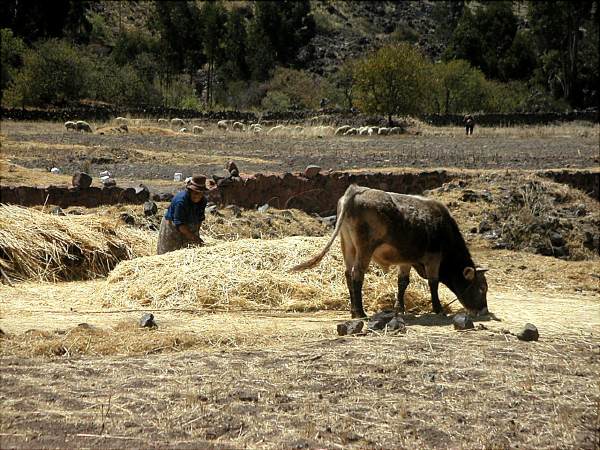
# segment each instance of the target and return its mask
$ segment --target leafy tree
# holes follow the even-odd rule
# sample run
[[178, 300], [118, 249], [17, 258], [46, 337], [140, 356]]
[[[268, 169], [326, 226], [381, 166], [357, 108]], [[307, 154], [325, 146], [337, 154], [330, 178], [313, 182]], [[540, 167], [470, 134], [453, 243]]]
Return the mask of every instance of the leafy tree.
[[403, 43], [382, 48], [375, 53], [357, 62], [354, 72], [357, 104], [361, 109], [370, 114], [381, 114], [388, 117], [388, 122], [392, 124], [392, 115], [405, 114], [417, 114], [424, 109], [428, 81], [427, 70], [428, 64], [420, 51], [416, 47]]
[[0, 89], [3, 93], [14, 77], [17, 69], [21, 66], [26, 47], [23, 41], [19, 38], [13, 35], [12, 29], [2, 29], [0, 32], [0, 39], [1, 53], [0, 62], [1, 66]]
[[246, 20], [247, 10], [240, 8], [236, 8], [230, 13], [227, 22], [224, 43], [224, 48], [221, 56], [222, 61], [219, 62], [220, 68], [220, 74], [225, 81], [238, 80], [248, 80], [250, 77], [250, 70], [246, 61], [247, 53], [247, 45], [248, 37], [246, 29]]
[[354, 61], [348, 61], [341, 66], [341, 67], [333, 76], [333, 82], [336, 88], [340, 91], [344, 101], [344, 107], [349, 110], [353, 107], [354, 97]]
[[480, 70], [472, 67], [467, 61], [461, 60], [456, 60], [446, 63], [441, 62], [433, 65], [431, 73], [433, 81], [430, 93], [433, 105], [433, 109], [436, 113], [453, 114], [482, 110], [485, 105], [486, 90], [485, 77]]
[[41, 41], [32, 49], [25, 53], [22, 68], [15, 77], [8, 90], [13, 101], [26, 105], [38, 106], [50, 104], [60, 105], [81, 99], [86, 97], [87, 76], [90, 71], [89, 64], [78, 49], [64, 41], [56, 39]]
[[436, 30], [436, 34], [441, 41], [445, 43], [449, 41], [453, 34], [459, 22], [465, 8], [465, 0], [452, 0], [448, 1], [438, 1], [433, 4], [432, 16], [437, 25]]
[[526, 30], [522, 30], [517, 32], [513, 41], [510, 47], [499, 62], [498, 67], [500, 78], [506, 80], [527, 80], [532, 76], [533, 70], [538, 66], [538, 57], [533, 38], [530, 32]]
[[502, 74], [499, 68], [502, 64], [503, 59], [513, 44], [517, 28], [517, 20], [512, 11], [512, 2], [504, 1], [487, 2], [484, 7], [473, 13], [465, 9], [453, 35], [445, 55], [445, 59], [463, 59], [469, 61], [473, 66], [481, 69], [487, 76], [497, 79], [502, 79]]
[[217, 60], [222, 59], [223, 45], [223, 37], [225, 33], [225, 27], [227, 19], [227, 13], [222, 3], [213, 1], [206, 1], [200, 12], [200, 20], [203, 26], [202, 31], [202, 38], [204, 53], [206, 55], [208, 66], [208, 71], [206, 95], [206, 100], [207, 104], [211, 104], [214, 79], [215, 75], [215, 64]]
[[68, 37], [77, 42], [85, 41], [92, 27], [88, 21], [86, 15], [91, 3], [91, 1], [67, 0], [40, 1], [36, 0], [4, 0], [0, 5], [0, 28], [11, 28], [15, 34], [30, 43], [43, 38], [53, 38]]
[[[551, 88], [558, 84], [562, 95], [573, 105], [581, 104], [583, 91], [579, 71], [582, 63], [580, 57], [582, 41], [595, 38], [595, 43], [589, 43], [593, 47], [598, 48], [598, 2], [584, 0], [577, 2], [560, 1], [552, 2], [529, 2], [529, 21], [544, 60], [542, 72], [547, 75], [547, 82]], [[595, 8], [596, 14], [592, 18], [592, 13]]]
[[247, 62], [250, 72], [251, 80], [262, 81], [266, 80], [270, 77], [276, 61], [274, 48], [264, 31], [258, 22], [254, 21], [249, 24], [248, 39], [248, 45]]
[[320, 81], [316, 78], [307, 72], [298, 70], [279, 67], [275, 72], [272, 79], [269, 83], [269, 93], [278, 92], [284, 94], [292, 108], [302, 108], [315, 109], [319, 107], [319, 102], [323, 96]]

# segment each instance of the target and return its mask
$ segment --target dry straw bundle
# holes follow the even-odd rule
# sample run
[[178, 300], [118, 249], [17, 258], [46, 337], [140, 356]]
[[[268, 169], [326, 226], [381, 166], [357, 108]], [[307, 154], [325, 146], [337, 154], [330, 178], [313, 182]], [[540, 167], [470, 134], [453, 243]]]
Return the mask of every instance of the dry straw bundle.
[[34, 210], [11, 205], [0, 205], [0, 266], [12, 279], [33, 279], [41, 281], [51, 281], [85, 279], [106, 275], [116, 264], [122, 260], [151, 254], [155, 248], [152, 236], [140, 230], [127, 227], [115, 220], [95, 215], [67, 216], [57, 216]]
[[[273, 308], [298, 311], [322, 309], [348, 309], [348, 293], [345, 280], [343, 258], [338, 248], [332, 249], [318, 267], [302, 272], [288, 273], [289, 268], [313, 255], [326, 244], [328, 237], [289, 237], [275, 240], [259, 240], [245, 239], [197, 248], [184, 249], [164, 255], [141, 258], [120, 263], [108, 277], [102, 296], [106, 306], [136, 307], [140, 305], [150, 305], [155, 308], [210, 308], [230, 310], [235, 309], [255, 310]], [[397, 274], [394, 270], [387, 274], [377, 267], [372, 266], [366, 277], [363, 290], [366, 307], [372, 310], [392, 306], [397, 287]], [[429, 291], [426, 283], [415, 277], [406, 295], [407, 309], [415, 308], [420, 311], [430, 311]]]

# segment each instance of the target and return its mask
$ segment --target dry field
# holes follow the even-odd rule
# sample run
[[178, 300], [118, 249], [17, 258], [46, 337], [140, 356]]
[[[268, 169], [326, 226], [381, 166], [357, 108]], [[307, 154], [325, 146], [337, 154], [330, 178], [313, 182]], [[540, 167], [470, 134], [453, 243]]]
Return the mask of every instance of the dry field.
[[[172, 172], [189, 170], [210, 172], [231, 157], [245, 170], [299, 170], [309, 163], [335, 168], [403, 166], [412, 158], [417, 167], [459, 167], [481, 170], [481, 178], [470, 177], [462, 190], [454, 184], [428, 193], [450, 206], [478, 264], [490, 268], [488, 303], [494, 315], [476, 322], [475, 331], [455, 332], [450, 319], [430, 314], [426, 283], [415, 278], [409, 287], [407, 334], [337, 337], [336, 324], [349, 318], [338, 244], [318, 269], [289, 276], [286, 269], [321, 246], [331, 230], [301, 211], [244, 211], [238, 219], [227, 209], [219, 216], [209, 215], [202, 229], [209, 246], [164, 256], [150, 256], [156, 240], [155, 222], [142, 216], [139, 206], [124, 205], [84, 211], [86, 216], [50, 217], [41, 207], [25, 211], [0, 208], [0, 265], [16, 280], [15, 287], [0, 283], [0, 448], [556, 448], [591, 449], [600, 447], [600, 280], [599, 257], [582, 245], [583, 230], [600, 222], [599, 203], [578, 192], [520, 171], [490, 170], [500, 168], [597, 167], [598, 126], [570, 125], [524, 129], [479, 129], [468, 139], [454, 129], [421, 127], [422, 136], [354, 137], [248, 136], [209, 130], [204, 136], [185, 136], [149, 129], [127, 135], [88, 135], [64, 132], [58, 124], [2, 122], [2, 183], [47, 183], [45, 166], [55, 163], [71, 171], [89, 160], [92, 170], [113, 169], [120, 180], [148, 179], [157, 186], [169, 188]], [[514, 250], [494, 250], [495, 241], [471, 230], [492, 215], [515, 229], [534, 227], [533, 209], [559, 218], [573, 261], [531, 253], [527, 236], [519, 236]], [[370, 314], [392, 305], [395, 289], [394, 275], [373, 267], [365, 283], [365, 306]], [[514, 335], [527, 321], [538, 326], [539, 342], [520, 342]], [[529, 203], [515, 210], [503, 208], [501, 199], [525, 189]], [[59, 281], [68, 277], [62, 269], [73, 253], [84, 281]], [[460, 200], [466, 189], [490, 192], [492, 202]], [[146, 311], [155, 314], [158, 329], [139, 329], [138, 320]], [[461, 309], [449, 291], [442, 288], [441, 297], [450, 315]], [[134, 214], [137, 226], [128, 228], [117, 220], [121, 211]], [[113, 158], [113, 162], [91, 162], [91, 158]], [[110, 236], [112, 247], [104, 246], [103, 235]], [[138, 256], [111, 269], [118, 260]], [[573, 212], [575, 207], [587, 211], [582, 217]]]
[[[203, 135], [181, 134], [144, 122], [130, 126], [130, 133], [92, 134], [69, 132], [59, 123], [2, 121], [1, 126], [2, 179], [4, 183], [26, 182], [41, 184], [54, 180], [58, 183], [68, 181], [68, 177], [48, 178], [48, 170], [53, 166], [60, 167], [65, 175], [83, 169], [93, 174], [109, 169], [121, 185], [136, 184], [143, 181], [152, 187], [161, 188], [172, 186], [173, 173], [180, 172], [189, 175], [194, 172], [210, 174], [221, 169], [229, 159], [235, 160], [244, 173], [301, 171], [309, 164], [317, 164], [325, 169], [342, 170], [405, 167], [411, 168], [536, 169], [569, 167], [576, 168], [598, 167], [599, 125], [580, 123], [541, 127], [497, 128], [478, 127], [473, 136], [465, 137], [461, 128], [433, 128], [418, 123], [410, 130], [413, 134], [394, 136], [333, 136], [325, 134], [321, 137], [314, 127], [301, 134], [289, 132], [272, 135], [218, 131], [214, 124], [204, 124], [208, 131]], [[107, 124], [93, 124], [95, 130]], [[34, 169], [29, 175], [21, 168]]]

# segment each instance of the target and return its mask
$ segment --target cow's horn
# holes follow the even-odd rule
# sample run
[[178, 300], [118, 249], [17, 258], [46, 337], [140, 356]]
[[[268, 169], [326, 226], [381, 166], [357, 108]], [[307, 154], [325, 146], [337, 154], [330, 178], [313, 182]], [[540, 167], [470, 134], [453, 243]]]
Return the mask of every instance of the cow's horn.
[[490, 269], [486, 268], [478, 267], [475, 269], [477, 273], [484, 273], [488, 271]]

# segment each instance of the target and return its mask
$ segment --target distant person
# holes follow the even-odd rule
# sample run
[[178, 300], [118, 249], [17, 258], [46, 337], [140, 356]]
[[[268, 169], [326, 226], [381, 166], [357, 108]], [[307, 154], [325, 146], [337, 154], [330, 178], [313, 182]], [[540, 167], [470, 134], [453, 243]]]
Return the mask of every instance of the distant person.
[[475, 122], [473, 116], [469, 114], [468, 114], [464, 116], [463, 121], [466, 131], [466, 135], [472, 135], [475, 124]]
[[207, 191], [206, 184], [206, 177], [201, 175], [195, 175], [186, 183], [186, 189], [175, 195], [161, 222], [158, 241], [157, 254], [162, 254], [186, 247], [191, 244], [203, 245], [204, 241], [199, 237], [199, 229], [202, 223], [205, 219], [205, 210], [207, 203], [207, 197], [203, 194]]

